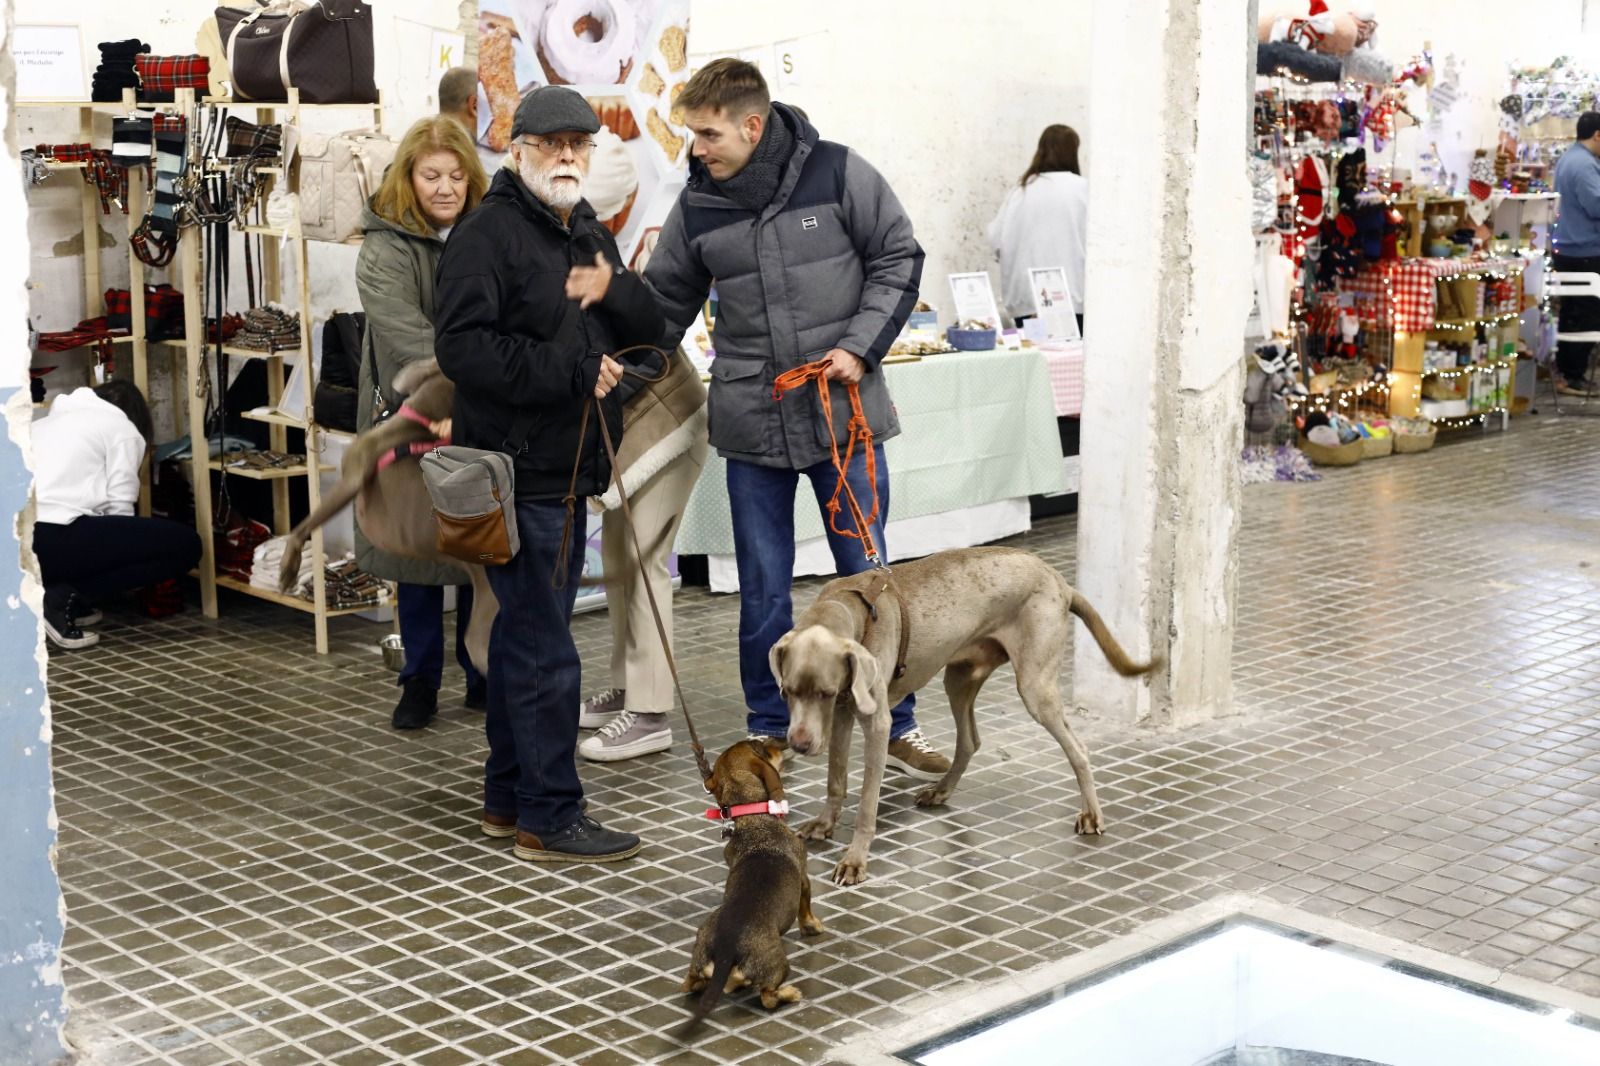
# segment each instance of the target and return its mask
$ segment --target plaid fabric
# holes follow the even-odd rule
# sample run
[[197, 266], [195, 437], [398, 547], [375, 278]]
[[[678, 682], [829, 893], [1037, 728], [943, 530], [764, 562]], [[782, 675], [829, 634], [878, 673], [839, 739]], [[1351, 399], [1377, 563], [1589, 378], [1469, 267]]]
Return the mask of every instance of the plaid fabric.
[[209, 86], [209, 59], [200, 55], [172, 56], [153, 56], [139, 55], [134, 60], [144, 90], [149, 93], [169, 93], [179, 89], [187, 88], [204, 90]]
[[98, 343], [116, 336], [127, 335], [127, 330], [112, 330], [106, 315], [82, 320], [73, 329], [39, 333], [37, 341], [38, 350], [53, 352], [65, 351]]
[[[1490, 269], [1502, 271], [1521, 270], [1516, 261], [1498, 260], [1471, 262], [1454, 259], [1410, 258], [1374, 263], [1353, 278], [1341, 283], [1343, 291], [1356, 294], [1355, 311], [1362, 323], [1379, 329], [1406, 332], [1422, 332], [1433, 328], [1437, 315], [1436, 281], [1440, 278]], [[1481, 302], [1478, 314], [1484, 314]], [[1480, 302], [1484, 295], [1480, 286]]]
[[34, 151], [41, 157], [63, 163], [87, 163], [95, 157], [96, 151], [90, 144], [66, 144], [62, 145], [38, 145]]
[[225, 121], [226, 156], [230, 159], [262, 154], [276, 155], [281, 151], [282, 127], [277, 124], [262, 125], [248, 122], [231, 115]]
[[182, 135], [186, 134], [187, 130], [186, 118], [181, 115], [156, 114], [153, 119], [153, 133], [172, 133]]
[[[173, 339], [183, 336], [185, 327], [183, 294], [169, 284], [146, 284], [145, 291], [146, 337], [151, 340]], [[112, 330], [131, 331], [132, 300], [130, 290], [112, 288], [104, 293], [107, 323]]]
[[176, 579], [169, 579], [150, 586], [135, 590], [133, 596], [137, 610], [147, 617], [154, 619], [164, 618], [182, 612], [184, 604], [182, 587]]

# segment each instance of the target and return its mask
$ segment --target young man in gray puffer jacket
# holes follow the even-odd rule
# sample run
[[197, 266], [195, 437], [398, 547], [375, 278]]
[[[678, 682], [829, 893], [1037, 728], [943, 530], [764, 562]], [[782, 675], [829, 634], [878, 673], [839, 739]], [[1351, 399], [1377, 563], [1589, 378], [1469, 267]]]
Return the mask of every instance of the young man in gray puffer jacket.
[[[708, 404], [710, 444], [725, 458], [740, 589], [740, 667], [750, 733], [759, 738], [786, 736], [789, 713], [768, 665], [769, 648], [792, 626], [793, 508], [799, 477], [808, 477], [821, 507], [837, 483], [818, 391], [810, 386], [774, 401], [774, 380], [783, 372], [827, 358], [834, 433], [843, 444], [851, 411], [845, 384], [857, 384], [865, 417], [878, 443], [900, 432], [880, 364], [917, 301], [923, 258], [909, 219], [884, 178], [851, 149], [824, 140], [796, 109], [772, 101], [758, 68], [741, 60], [723, 59], [708, 64], [690, 80], [677, 102], [694, 137], [690, 178], [662, 230], [644, 278], [660, 299], [668, 324], [667, 348], [676, 344], [693, 321], [715, 279], [718, 304]], [[888, 763], [926, 781], [942, 778], [950, 763], [927, 743], [914, 721], [914, 698], [893, 709]], [[827, 531], [840, 575], [868, 568], [861, 543]], [[882, 526], [889, 506], [888, 472], [876, 443], [880, 515], [872, 531], [880, 552], [886, 552]], [[872, 493], [863, 450], [852, 462], [848, 481], [865, 509]]]

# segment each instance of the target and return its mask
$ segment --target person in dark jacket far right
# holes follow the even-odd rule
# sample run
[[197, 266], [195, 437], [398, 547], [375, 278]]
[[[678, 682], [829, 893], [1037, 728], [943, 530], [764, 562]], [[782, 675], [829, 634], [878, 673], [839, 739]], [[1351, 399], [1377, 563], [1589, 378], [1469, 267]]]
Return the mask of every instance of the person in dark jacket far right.
[[[880, 364], [917, 301], [923, 258], [908, 217], [884, 178], [851, 149], [822, 139], [803, 114], [771, 99], [758, 67], [738, 59], [711, 61], [690, 79], [677, 101], [694, 139], [690, 178], [664, 225], [644, 278], [661, 300], [670, 326], [665, 345], [675, 345], [692, 322], [716, 278], [718, 304], [708, 404], [710, 444], [725, 458], [740, 594], [740, 669], [751, 738], [785, 738], [789, 712], [768, 664], [770, 647], [792, 626], [793, 516], [799, 477], [805, 475], [824, 511], [836, 485], [819, 391], [813, 386], [774, 401], [776, 375], [826, 358], [834, 431], [842, 446], [852, 412], [845, 385], [857, 384], [865, 417], [878, 443], [900, 432]], [[950, 763], [927, 742], [914, 720], [914, 697], [907, 697], [892, 710], [888, 764], [923, 780], [939, 780]], [[865, 448], [848, 467], [849, 485], [866, 510], [875, 488], [882, 508], [870, 532], [887, 563], [883, 529], [890, 502], [887, 467], [877, 443], [875, 487], [868, 477]], [[824, 513], [824, 525], [839, 574], [853, 574], [869, 568], [862, 542], [836, 534]]]
[[[582, 96], [565, 87], [543, 86], [525, 95], [514, 116], [511, 151], [515, 169], [501, 169], [479, 208], [458, 222], [442, 254], [435, 289], [435, 353], [442, 371], [457, 387], [450, 432], [456, 445], [507, 452], [513, 457], [519, 551], [507, 564], [488, 568], [488, 578], [500, 605], [490, 640], [483, 834], [497, 838], [514, 837], [516, 858], [543, 862], [606, 862], [629, 858], [641, 847], [637, 836], [604, 828], [584, 813], [575, 762], [580, 695], [580, 661], [569, 626], [586, 543], [583, 507], [564, 545], [568, 511], [563, 503], [575, 474], [577, 499], [604, 493], [611, 476], [596, 417], [581, 431], [583, 411], [599, 403], [614, 442], [622, 437], [622, 404], [641, 379], [622, 380], [623, 367], [610, 353], [660, 339], [665, 324], [655, 300], [639, 279], [623, 269], [615, 241], [581, 194], [600, 121]], [[640, 368], [648, 375], [660, 368], [655, 358]]]

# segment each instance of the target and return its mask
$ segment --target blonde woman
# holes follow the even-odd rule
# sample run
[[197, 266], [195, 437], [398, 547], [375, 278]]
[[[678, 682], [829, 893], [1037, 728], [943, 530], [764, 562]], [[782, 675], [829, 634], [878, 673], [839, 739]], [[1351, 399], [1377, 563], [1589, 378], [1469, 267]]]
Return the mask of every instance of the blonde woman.
[[[397, 403], [390, 384], [403, 365], [434, 357], [434, 276], [447, 237], [458, 220], [482, 200], [488, 181], [470, 137], [455, 118], [436, 116], [419, 121], [409, 129], [363, 217], [364, 240], [357, 264], [356, 283], [366, 317], [358, 407], [358, 430], [366, 430], [375, 420], [374, 389], [388, 410]], [[465, 706], [481, 709], [486, 705], [486, 683], [467, 659], [463, 636], [471, 608], [471, 590], [466, 573], [458, 568], [402, 558], [374, 549], [357, 528], [356, 538], [358, 565], [377, 576], [399, 582], [397, 608], [406, 661], [398, 680], [404, 690], [391, 719], [395, 729], [424, 728], [435, 715], [444, 662], [443, 586], [457, 585], [457, 658], [466, 674]]]

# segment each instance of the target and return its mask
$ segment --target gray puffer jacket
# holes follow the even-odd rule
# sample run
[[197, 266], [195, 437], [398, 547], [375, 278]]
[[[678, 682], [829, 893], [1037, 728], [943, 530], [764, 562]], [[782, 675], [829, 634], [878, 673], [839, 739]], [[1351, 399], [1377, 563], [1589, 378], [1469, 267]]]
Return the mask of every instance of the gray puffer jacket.
[[[726, 458], [798, 470], [827, 460], [829, 439], [815, 386], [773, 400], [776, 375], [820, 358], [836, 346], [860, 356], [868, 366], [859, 388], [864, 412], [877, 440], [893, 437], [900, 429], [879, 364], [916, 304], [924, 257], [909, 219], [884, 178], [850, 148], [819, 139], [816, 129], [785, 105], [774, 102], [772, 111], [795, 132], [796, 146], [773, 200], [758, 216], [722, 195], [698, 161], [692, 162], [690, 178], [664, 226], [644, 276], [660, 300], [668, 322], [667, 349], [679, 343], [716, 281], [718, 303], [708, 404], [710, 443]], [[830, 384], [834, 427], [842, 446], [851, 410], [844, 385]]]
[[[434, 286], [436, 270], [445, 242], [435, 234], [419, 236], [377, 214], [368, 205], [362, 219], [364, 237], [356, 268], [356, 287], [367, 318], [363, 342], [357, 405], [357, 429], [362, 432], [372, 426], [374, 385], [382, 393], [386, 406], [393, 405], [392, 380], [407, 363], [434, 358]], [[357, 526], [354, 537], [357, 563], [363, 570], [385, 579], [420, 585], [463, 584], [470, 580], [465, 570], [453, 566], [403, 558], [374, 548]]]

